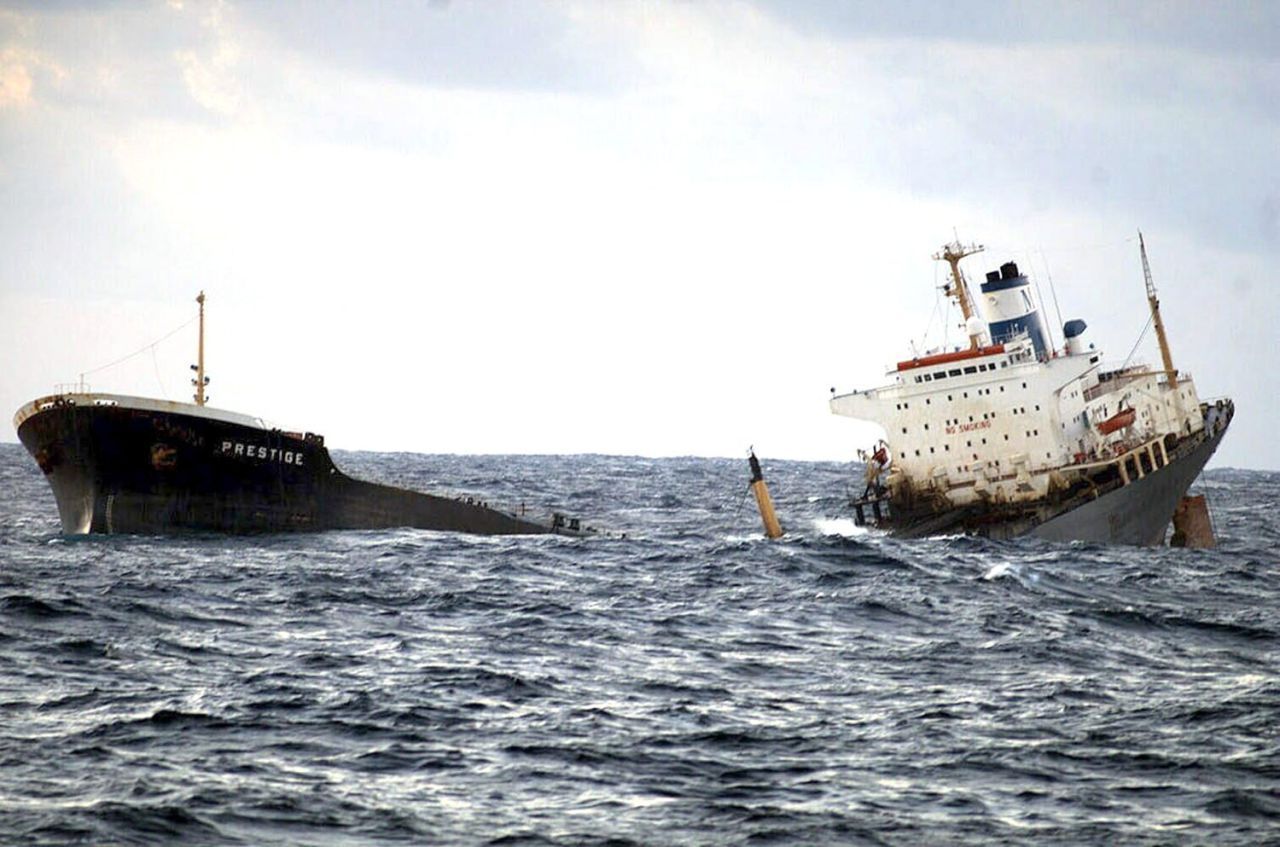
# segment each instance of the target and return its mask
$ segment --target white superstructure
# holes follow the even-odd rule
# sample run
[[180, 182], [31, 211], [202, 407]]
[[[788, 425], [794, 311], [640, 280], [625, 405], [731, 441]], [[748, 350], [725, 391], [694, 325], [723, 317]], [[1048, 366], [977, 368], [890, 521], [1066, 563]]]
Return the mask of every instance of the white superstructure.
[[1033, 501], [1064, 489], [1086, 469], [1118, 460], [1121, 474], [1138, 478], [1169, 463], [1166, 446], [1205, 427], [1193, 379], [1172, 369], [1154, 370], [1142, 366], [1103, 371], [1100, 352], [1085, 340], [1085, 322], [1075, 319], [1064, 324], [1065, 346], [1054, 350], [1045, 333], [1027, 281], [1011, 261], [989, 275], [975, 299], [958, 269], [958, 260], [981, 249], [948, 245], [940, 256], [952, 263], [953, 281], [946, 291], [961, 303], [970, 345], [902, 361], [886, 374], [891, 382], [881, 387], [833, 396], [829, 404], [835, 414], [874, 422], [884, 428], [891, 456], [886, 482], [892, 497], [907, 492], [932, 496], [938, 506]]

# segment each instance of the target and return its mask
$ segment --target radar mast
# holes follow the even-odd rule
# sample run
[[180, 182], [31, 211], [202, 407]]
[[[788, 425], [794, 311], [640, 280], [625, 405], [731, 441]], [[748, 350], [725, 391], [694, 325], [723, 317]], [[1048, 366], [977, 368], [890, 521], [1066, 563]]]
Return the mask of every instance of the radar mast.
[[199, 320], [198, 353], [197, 363], [190, 367], [196, 372], [196, 377], [191, 382], [196, 388], [196, 392], [193, 398], [197, 406], [204, 406], [206, 402], [205, 388], [209, 381], [204, 372], [204, 337], [205, 333], [204, 310], [205, 295], [202, 290], [196, 299], [199, 306]]
[[1173, 364], [1165, 330], [1160, 313], [1158, 297], [1150, 269], [1142, 233], [1139, 230], [1140, 251], [1147, 295], [1153, 323], [1162, 359], [1164, 370], [1172, 388], [1176, 388], [1178, 383], [1178, 373]]
[[[956, 299], [960, 306], [965, 324], [966, 333], [970, 332], [968, 322], [976, 313], [972, 298], [965, 279], [959, 268], [959, 263], [963, 258], [983, 251], [985, 246], [978, 244], [962, 245], [958, 239], [953, 242], [945, 245], [941, 251], [932, 255], [934, 260], [947, 262], [950, 266], [952, 279], [951, 283], [944, 287], [944, 293]], [[977, 349], [979, 342], [977, 335], [970, 334], [970, 349]]]

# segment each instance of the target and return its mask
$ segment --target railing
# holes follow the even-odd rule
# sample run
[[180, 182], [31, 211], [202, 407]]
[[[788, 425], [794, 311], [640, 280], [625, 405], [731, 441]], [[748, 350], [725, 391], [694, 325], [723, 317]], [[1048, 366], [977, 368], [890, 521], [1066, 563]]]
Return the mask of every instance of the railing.
[[1100, 383], [1084, 391], [1084, 402], [1090, 402], [1098, 397], [1115, 390], [1154, 373], [1145, 365], [1137, 365], [1100, 376]]
[[[1161, 386], [1168, 386], [1168, 375], [1163, 371], [1154, 370], [1144, 364], [1127, 368], [1123, 370], [1112, 372], [1096, 385], [1086, 390], [1083, 395], [1086, 402], [1090, 402], [1098, 397], [1121, 388], [1145, 377], [1153, 376], [1157, 377], [1157, 384]], [[1193, 380], [1193, 376], [1190, 372], [1178, 371], [1178, 382], [1189, 382]]]
[[[1190, 382], [1194, 379], [1193, 374], [1187, 371], [1177, 370], [1177, 376], [1179, 383]], [[1168, 385], [1168, 373], [1161, 371], [1159, 374], [1158, 381], [1160, 385]]]

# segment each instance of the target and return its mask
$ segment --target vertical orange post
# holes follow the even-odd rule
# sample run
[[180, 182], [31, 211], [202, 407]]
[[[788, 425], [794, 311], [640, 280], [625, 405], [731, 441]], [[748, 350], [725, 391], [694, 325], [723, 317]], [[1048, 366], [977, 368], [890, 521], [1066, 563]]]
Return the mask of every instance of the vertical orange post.
[[780, 537], [784, 534], [776, 516], [769, 492], [763, 478], [761, 467], [757, 458], [752, 450], [749, 457], [749, 462], [752, 474], [750, 486], [756, 500], [764, 526], [766, 537], [773, 539]]

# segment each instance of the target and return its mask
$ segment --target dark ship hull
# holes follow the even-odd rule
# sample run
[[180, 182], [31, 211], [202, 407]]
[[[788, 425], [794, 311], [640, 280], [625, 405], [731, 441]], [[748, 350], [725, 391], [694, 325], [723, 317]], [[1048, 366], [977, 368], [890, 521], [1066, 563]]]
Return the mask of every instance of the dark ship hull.
[[923, 502], [906, 502], [887, 496], [854, 499], [853, 504], [858, 524], [868, 523], [898, 536], [911, 538], [960, 533], [999, 539], [1030, 536], [1057, 541], [1081, 541], [1094, 543], [1155, 546], [1163, 543], [1178, 503], [1220, 445], [1234, 414], [1234, 405], [1229, 400], [1203, 406], [1205, 429], [1170, 446], [1167, 463], [1159, 466], [1144, 465], [1142, 457], [1131, 461], [1132, 473], [1120, 474], [1118, 465], [1102, 466], [1053, 499], [1001, 504], [981, 503], [959, 508], [933, 509]]
[[494, 509], [478, 502], [430, 495], [354, 479], [335, 467], [321, 436], [270, 429], [257, 419], [196, 405], [112, 395], [64, 394], [39, 399], [20, 409], [15, 418], [19, 438], [49, 480], [65, 533], [166, 533], [178, 531], [249, 533], [407, 527], [482, 534], [583, 534], [579, 524], [555, 514], [545, 524]]

